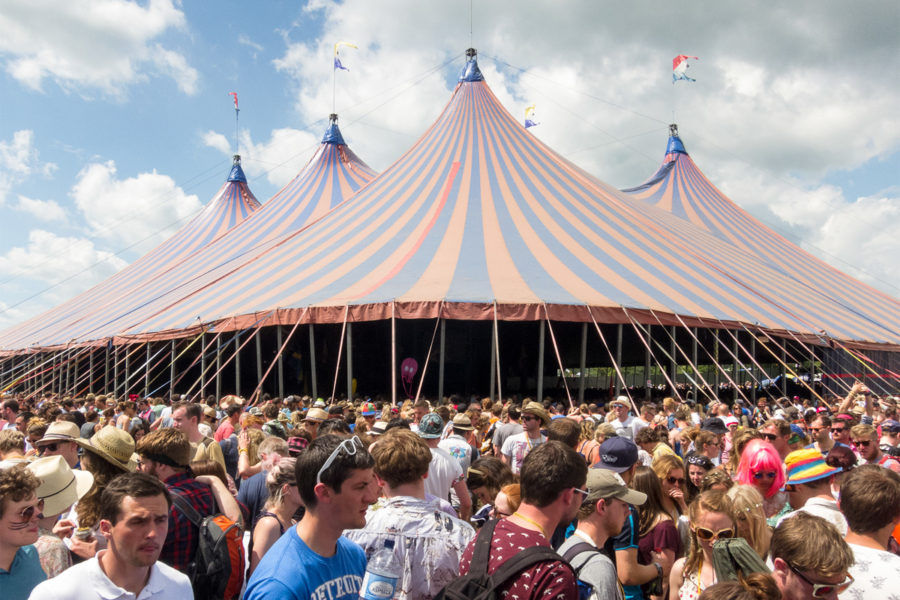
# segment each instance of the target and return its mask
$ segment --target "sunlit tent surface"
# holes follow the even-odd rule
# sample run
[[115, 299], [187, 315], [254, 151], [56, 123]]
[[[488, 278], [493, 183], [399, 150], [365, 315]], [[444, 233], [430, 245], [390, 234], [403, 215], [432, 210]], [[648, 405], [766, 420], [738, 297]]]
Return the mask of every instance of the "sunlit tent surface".
[[[67, 344], [74, 339], [81, 342], [114, 337], [120, 330], [110, 335], [105, 334], [119, 326], [112, 323], [132, 323], [138, 310], [159, 296], [159, 290], [177, 290], [222, 261], [230, 259], [237, 260], [289, 232], [294, 232], [322, 216], [373, 178], [376, 173], [348, 148], [337, 124], [337, 115], [332, 115], [323, 139], [310, 160], [298, 174], [269, 201], [237, 227], [223, 230], [207, 239], [205, 244], [196, 244], [187, 251], [173, 255], [151, 270], [145, 270], [129, 278], [129, 284], [106, 292], [106, 282], [97, 287], [104, 290], [100, 296], [91, 290], [83, 295], [80, 312], [57, 315], [55, 311], [39, 316], [24, 326], [0, 333], [0, 348], [7, 350], [28, 347], [51, 347]], [[152, 266], [159, 261], [155, 253], [136, 262]], [[239, 163], [236, 167], [242, 188], [249, 194]], [[253, 198], [254, 208], [259, 206]]]
[[784, 267], [701, 226], [607, 186], [564, 159], [529, 133], [503, 108], [484, 80], [472, 55], [448, 104], [419, 141], [387, 170], [334, 209], [301, 229], [285, 227], [280, 235], [257, 236], [255, 227], [277, 229], [272, 201], [234, 232], [236, 250], [217, 244], [151, 284], [138, 298], [129, 298], [95, 320], [60, 330], [54, 339], [137, 341], [182, 337], [204, 322], [219, 332], [274, 324], [321, 323], [407, 318], [542, 320], [618, 323], [637, 322], [698, 327], [749, 326], [796, 333], [799, 339], [816, 340], [821, 332], [852, 343], [882, 347], [900, 344], [892, 322], [870, 317], [831, 294], [813, 294], [805, 285], [786, 280]]
[[198, 214], [169, 238], [148, 253], [107, 279], [65, 303], [0, 334], [0, 349], [21, 348], [43, 343], [48, 345], [68, 342], [72, 336], [66, 337], [65, 327], [93, 313], [113, 300], [143, 287], [157, 275], [166, 271], [207, 245], [244, 220], [261, 206], [251, 191], [241, 165], [240, 157], [236, 155], [230, 172], [224, 184]]
[[724, 194], [709, 181], [689, 155], [678, 133], [677, 126], [672, 125], [663, 163], [652, 177], [640, 186], [623, 190], [627, 194], [678, 217], [719, 238], [732, 247], [752, 254], [778, 273], [777, 280], [783, 290], [781, 296], [792, 301], [790, 305], [804, 304], [821, 312], [808, 326], [830, 336], [841, 337], [828, 324], [843, 320], [848, 328], [857, 327], [859, 332], [869, 322], [873, 342], [896, 340], [900, 326], [900, 301], [849, 276], [813, 256], [754, 218]]

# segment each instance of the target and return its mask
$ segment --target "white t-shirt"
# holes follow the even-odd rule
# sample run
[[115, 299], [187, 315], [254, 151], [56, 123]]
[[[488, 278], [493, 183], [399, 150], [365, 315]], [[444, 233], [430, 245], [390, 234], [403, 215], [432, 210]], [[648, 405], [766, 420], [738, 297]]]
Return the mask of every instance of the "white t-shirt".
[[618, 436], [631, 440], [634, 438], [634, 433], [633, 426], [635, 419], [632, 415], [626, 417], [625, 422], [614, 419], [610, 422], [615, 429]]
[[900, 557], [889, 552], [866, 547], [855, 544], [848, 544], [854, 555], [855, 561], [848, 571], [855, 578], [850, 587], [838, 597], [842, 600], [894, 600], [898, 597], [897, 590], [897, 578], [900, 571]]
[[639, 431], [649, 426], [649, 423], [645, 421], [642, 418], [638, 417], [637, 418], [633, 418], [631, 426], [633, 436], [636, 436]]
[[539, 438], [529, 439], [527, 432], [523, 431], [522, 433], [512, 435], [505, 440], [502, 447], [501, 452], [508, 459], [510, 467], [514, 474], [519, 474], [524, 457], [533, 449], [546, 441], [547, 437], [541, 434]]
[[452, 434], [438, 444], [439, 448], [445, 450], [459, 462], [463, 472], [466, 472], [471, 465], [473, 454], [472, 448], [464, 438], [456, 434]]
[[154, 598], [162, 600], [178, 598], [193, 598], [193, 593], [189, 579], [186, 575], [161, 562], [157, 561], [151, 568], [150, 576], [146, 584], [137, 597], [112, 582], [100, 568], [99, 559], [107, 550], [101, 550], [95, 557], [67, 569], [60, 574], [39, 584], [31, 593], [28, 600], [96, 600], [100, 598], [107, 600], [143, 600]]
[[801, 508], [787, 514], [780, 519], [777, 524], [779, 527], [785, 519], [790, 518], [798, 512], [804, 512], [824, 519], [835, 526], [843, 537], [847, 534], [848, 526], [846, 519], [840, 510], [836, 501], [820, 498], [810, 498]]
[[428, 475], [425, 481], [425, 492], [444, 500], [448, 499], [451, 486], [464, 478], [464, 473], [458, 461], [448, 452], [440, 448], [431, 448], [432, 459], [429, 465]]

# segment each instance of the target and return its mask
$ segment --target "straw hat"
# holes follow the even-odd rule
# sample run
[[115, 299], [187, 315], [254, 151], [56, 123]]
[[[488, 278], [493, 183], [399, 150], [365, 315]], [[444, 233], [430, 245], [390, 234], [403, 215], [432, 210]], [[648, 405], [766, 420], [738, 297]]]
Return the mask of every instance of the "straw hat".
[[306, 421], [321, 423], [329, 418], [329, 413], [321, 408], [311, 408], [307, 413], [304, 419]]
[[62, 456], [56, 455], [36, 459], [25, 467], [42, 481], [35, 493], [38, 498], [44, 500], [44, 516], [54, 516], [60, 514], [84, 496], [93, 487], [94, 477], [90, 472], [71, 469]]
[[465, 431], [471, 431], [474, 429], [472, 425], [469, 417], [464, 414], [458, 414], [453, 418], [452, 423], [454, 428]]
[[538, 417], [541, 419], [543, 426], [548, 426], [551, 420], [549, 414], [540, 403], [533, 401], [528, 403], [520, 410], [524, 414], [530, 414]]
[[76, 440], [77, 444], [87, 451], [97, 455], [123, 470], [132, 472], [136, 470], [137, 460], [134, 454], [135, 443], [132, 437], [123, 430], [108, 426], [103, 428], [88, 440], [81, 438]]
[[60, 441], [67, 442], [73, 442], [80, 437], [80, 429], [76, 424], [68, 421], [57, 421], [50, 424], [42, 438], [36, 442], [38, 446]]

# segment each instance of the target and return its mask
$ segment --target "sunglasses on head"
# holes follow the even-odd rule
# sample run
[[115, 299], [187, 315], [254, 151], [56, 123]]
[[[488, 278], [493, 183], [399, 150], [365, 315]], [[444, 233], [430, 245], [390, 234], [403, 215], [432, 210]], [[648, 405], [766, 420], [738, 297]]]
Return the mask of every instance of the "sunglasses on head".
[[753, 479], [759, 480], [765, 478], [776, 478], [776, 471], [758, 471], [753, 473]]
[[700, 527], [696, 527], [695, 532], [698, 538], [705, 541], [715, 539], [715, 540], [722, 539], [728, 539], [734, 537], [734, 530], [731, 528], [726, 528], [715, 532], [707, 528]]
[[316, 484], [320, 484], [322, 474], [329, 468], [343, 449], [350, 456], [355, 455], [358, 449], [363, 447], [362, 443], [358, 436], [351, 437], [353, 438], [343, 440], [334, 450], [317, 473]]
[[844, 592], [854, 581], [853, 577], [848, 573], [846, 578], [843, 582], [836, 584], [828, 584], [816, 583], [812, 581], [802, 573], [793, 565], [785, 561], [791, 570], [806, 583], [812, 586], [812, 597], [817, 598], [824, 598]]
[[683, 477], [681, 478], [669, 476], [667, 478], [666, 476], [666, 481], [671, 485], [680, 485], [684, 484], [685, 480]]

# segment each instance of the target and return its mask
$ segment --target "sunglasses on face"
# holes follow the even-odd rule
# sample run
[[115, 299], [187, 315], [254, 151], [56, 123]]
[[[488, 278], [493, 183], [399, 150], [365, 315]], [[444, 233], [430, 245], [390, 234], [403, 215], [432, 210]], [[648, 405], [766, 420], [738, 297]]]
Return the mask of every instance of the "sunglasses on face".
[[773, 479], [777, 476], [775, 471], [770, 471], [764, 472], [761, 471], [752, 473], [755, 480], [759, 480], [764, 478], [768, 478]]
[[680, 486], [680, 485], [684, 484], [685, 480], [684, 478], [680, 478], [668, 476], [665, 480], [671, 485], [676, 485]]
[[831, 432], [834, 433], [840, 433], [846, 430], [845, 428], [831, 428]]
[[808, 578], [790, 563], [786, 563], [795, 574], [812, 587], [812, 597], [817, 598], [824, 598], [844, 592], [854, 581], [853, 577], [848, 573], [846, 578], [843, 582], [836, 584], [829, 584], [815, 583]]
[[728, 539], [734, 537], [734, 530], [730, 528], [723, 529], [715, 532], [709, 529], [701, 527], [694, 528], [698, 539], [706, 541], [711, 540]]
[[62, 443], [51, 443], [38, 447], [39, 454], [42, 454], [47, 451], [54, 452], [58, 451], [62, 447]]
[[767, 433], [762, 433], [761, 436], [767, 440], [771, 442], [776, 440], [779, 437], [775, 434]]
[[852, 440], [853, 444], [859, 447], [868, 447], [872, 444], [872, 440]]
[[532, 415], [526, 415], [522, 416], [521, 420], [526, 422], [529, 421], [540, 421], [540, 418]]
[[38, 499], [36, 503], [29, 506], [20, 511], [18, 524], [22, 525], [22, 524], [26, 525], [32, 521], [32, 519], [37, 518], [39, 519], [43, 517], [44, 499]]

